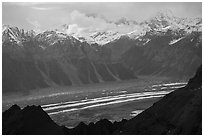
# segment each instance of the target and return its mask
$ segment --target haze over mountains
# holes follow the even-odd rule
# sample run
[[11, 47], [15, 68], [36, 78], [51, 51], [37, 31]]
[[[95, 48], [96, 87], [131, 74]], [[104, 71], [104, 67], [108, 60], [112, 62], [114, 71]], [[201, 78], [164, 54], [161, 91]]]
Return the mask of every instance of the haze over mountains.
[[127, 28], [131, 31], [127, 33], [122, 33], [116, 30], [98, 31], [90, 34], [88, 33], [81, 35], [77, 33], [73, 33], [67, 32], [70, 26], [66, 24], [52, 30], [48, 30], [44, 32], [38, 33], [32, 30], [28, 31], [12, 26], [4, 25], [2, 35], [2, 61], [3, 93], [17, 91], [24, 91], [34, 89], [60, 85], [58, 86], [77, 85], [110, 81], [118, 81], [122, 80], [133, 79], [140, 75], [154, 75], [175, 77], [180, 79], [191, 77], [202, 61], [202, 18], [180, 18], [168, 13], [158, 13], [157, 16], [151, 18], [143, 22], [129, 21], [124, 18], [114, 23], [118, 28]]

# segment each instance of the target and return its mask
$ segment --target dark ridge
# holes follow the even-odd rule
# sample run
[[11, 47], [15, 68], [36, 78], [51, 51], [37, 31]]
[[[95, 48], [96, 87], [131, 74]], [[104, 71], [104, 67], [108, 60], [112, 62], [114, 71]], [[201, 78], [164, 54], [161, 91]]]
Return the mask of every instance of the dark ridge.
[[135, 117], [129, 120], [123, 120], [119, 122], [115, 122], [113, 123], [106, 119], [103, 119], [95, 123], [90, 123], [87, 125], [82, 122], [77, 126], [75, 128], [69, 129], [64, 126], [58, 126], [48, 115], [40, 106], [28, 106], [21, 110], [17, 105], [14, 105], [3, 113], [2, 121], [2, 125], [3, 134], [25, 134], [29, 135], [40, 134], [45, 134], [49, 135], [54, 134], [84, 135], [102, 135], [119, 134], [132, 135], [147, 134], [152, 135], [171, 134], [186, 135], [184, 134], [193, 135], [198, 134], [198, 135], [202, 134], [202, 66], [200, 66], [195, 75], [188, 83], [185, 87], [178, 89], [162, 98], [162, 99], [146, 110]]
[[191, 89], [198, 87], [200, 87], [202, 84], [202, 66], [200, 66], [197, 71], [197, 72], [194, 77], [190, 79], [187, 85], [188, 88], [193, 88]]
[[[3, 116], [2, 120], [3, 124], [3, 134], [12, 135], [33, 135], [40, 134], [44, 135], [59, 134], [64, 134], [64, 132], [62, 128], [52, 121], [45, 111], [44, 112], [40, 106], [28, 106], [21, 110], [20, 109], [16, 104], [9, 109], [7, 111], [3, 112]], [[8, 116], [9, 114], [9, 118]]]
[[12, 115], [16, 115], [14, 114], [18, 112], [22, 109], [17, 105], [16, 104], [12, 106], [7, 110], [3, 113], [2, 118], [4, 121], [9, 119]]

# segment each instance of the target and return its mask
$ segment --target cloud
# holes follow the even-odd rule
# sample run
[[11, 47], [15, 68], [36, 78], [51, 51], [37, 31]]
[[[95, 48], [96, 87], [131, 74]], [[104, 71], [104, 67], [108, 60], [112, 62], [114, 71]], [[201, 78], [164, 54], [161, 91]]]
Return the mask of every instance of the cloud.
[[68, 34], [74, 33], [80, 35], [85, 35], [100, 31], [113, 31], [121, 33], [121, 34], [130, 32], [131, 31], [134, 29], [135, 25], [124, 25], [126, 24], [117, 25], [113, 22], [107, 21], [102, 15], [90, 14], [85, 14], [80, 12], [76, 10], [75, 10], [71, 12], [69, 16], [69, 24], [70, 24], [67, 31]]
[[37, 10], [43, 10], [41, 11], [51, 10], [55, 8], [42, 7], [31, 7], [32, 9]]
[[104, 19], [95, 15], [96, 16], [93, 16], [87, 15], [76, 10], [72, 12], [71, 11], [69, 18], [70, 16], [70, 20], [69, 23], [70, 21], [69, 29], [72, 29], [68, 31], [70, 32], [73, 31], [73, 27], [75, 31], [76, 30], [81, 30], [76, 32], [80, 33], [78, 32], [83, 33], [91, 33], [97, 31], [103, 31], [109, 29], [114, 28], [115, 25], [113, 23], [109, 23]]
[[71, 12], [71, 15], [70, 13], [71, 20], [73, 23], [77, 23], [79, 25], [77, 26], [84, 27], [93, 27], [98, 28], [103, 27], [101, 26], [107, 23], [103, 21], [105, 20], [96, 17], [90, 16], [88, 16], [85, 14], [75, 10], [76, 11]]

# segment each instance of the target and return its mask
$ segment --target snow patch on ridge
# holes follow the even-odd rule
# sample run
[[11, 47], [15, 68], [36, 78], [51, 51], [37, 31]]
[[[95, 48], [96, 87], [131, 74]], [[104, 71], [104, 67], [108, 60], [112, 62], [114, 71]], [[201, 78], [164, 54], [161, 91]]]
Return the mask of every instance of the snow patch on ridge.
[[172, 45], [183, 39], [185, 37], [180, 37], [182, 38], [171, 40], [173, 41], [170, 41], [169, 45]]

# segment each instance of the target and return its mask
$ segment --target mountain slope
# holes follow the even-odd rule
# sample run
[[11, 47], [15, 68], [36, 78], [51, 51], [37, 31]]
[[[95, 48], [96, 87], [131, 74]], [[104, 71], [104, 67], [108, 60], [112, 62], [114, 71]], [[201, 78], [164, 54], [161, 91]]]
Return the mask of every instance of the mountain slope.
[[[180, 78], [188, 78], [192, 76], [197, 67], [201, 64], [202, 60], [202, 43], [201, 39], [202, 33], [198, 32], [194, 32], [190, 34], [182, 36], [176, 35], [169, 31], [169, 35], [168, 33], [161, 35], [157, 35], [149, 33], [145, 35], [138, 40], [133, 43], [137, 44], [132, 46], [122, 54], [121, 60], [130, 68], [137, 74], [144, 75], [160, 75], [171, 76]], [[131, 44], [132, 42], [128, 42]]]
[[[82, 43], [76, 39], [74, 37], [52, 31], [47, 31], [43, 33], [30, 38], [25, 41], [20, 41], [22, 45], [9, 39], [3, 43], [3, 61], [2, 59], [3, 66], [2, 70], [3, 78], [3, 93], [17, 91], [26, 91], [31, 89], [42, 88], [52, 86], [60, 86], [77, 85], [91, 83], [97, 83], [107, 81], [112, 81], [130, 79], [135, 77], [132, 71], [119, 62], [105, 62], [106, 56], [103, 55], [108, 54], [100, 48], [102, 47], [94, 47], [84, 42]], [[19, 36], [23, 34], [19, 32]]]

